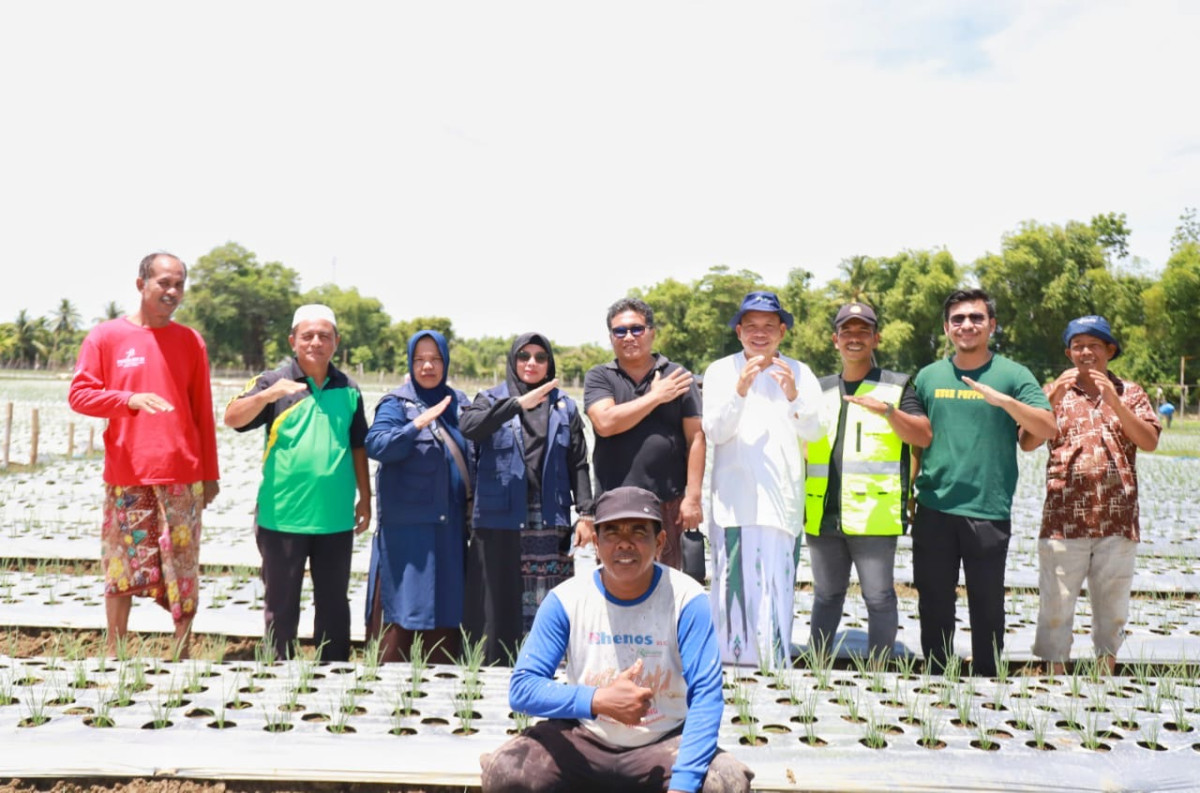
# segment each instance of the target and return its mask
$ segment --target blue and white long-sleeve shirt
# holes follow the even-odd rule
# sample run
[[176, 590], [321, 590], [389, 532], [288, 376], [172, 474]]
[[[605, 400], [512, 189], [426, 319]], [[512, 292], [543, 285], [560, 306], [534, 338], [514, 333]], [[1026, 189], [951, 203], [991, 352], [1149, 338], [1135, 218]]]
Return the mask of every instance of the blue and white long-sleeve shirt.
[[[600, 572], [571, 579], [552, 590], [543, 601], [514, 669], [510, 686], [510, 707], [540, 717], [575, 719], [606, 742], [619, 748], [647, 745], [683, 725], [681, 746], [672, 773], [670, 788], [692, 792], [700, 788], [714, 753], [723, 709], [721, 664], [708, 599], [702, 587], [687, 575], [656, 564], [650, 589], [636, 600], [618, 600], [604, 589]], [[642, 673], [633, 681], [656, 692], [650, 708], [640, 725], [630, 726], [591, 712], [594, 690], [610, 683], [640, 658], [643, 662]], [[565, 654], [567, 685], [555, 682], [553, 676]]]

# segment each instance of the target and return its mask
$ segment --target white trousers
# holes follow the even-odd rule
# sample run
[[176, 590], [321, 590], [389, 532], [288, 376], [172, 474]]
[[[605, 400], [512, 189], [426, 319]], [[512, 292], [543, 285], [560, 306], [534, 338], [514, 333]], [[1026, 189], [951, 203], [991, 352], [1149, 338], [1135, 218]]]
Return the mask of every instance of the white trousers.
[[747, 526], [709, 529], [713, 560], [710, 595], [712, 612], [723, 663], [774, 669], [790, 666], [797, 552], [800, 540], [789, 532], [774, 527]]
[[1122, 536], [1100, 538], [1039, 540], [1039, 610], [1037, 630], [1032, 652], [1038, 657], [1051, 662], [1064, 663], [1069, 660], [1076, 603], [1085, 577], [1092, 611], [1092, 639], [1096, 655], [1116, 655], [1123, 643], [1138, 544]]

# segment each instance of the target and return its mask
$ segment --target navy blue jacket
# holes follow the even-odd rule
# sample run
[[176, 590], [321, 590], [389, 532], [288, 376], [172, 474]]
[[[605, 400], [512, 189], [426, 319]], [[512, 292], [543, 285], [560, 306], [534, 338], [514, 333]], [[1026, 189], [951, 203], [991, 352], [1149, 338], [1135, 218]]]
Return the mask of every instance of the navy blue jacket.
[[[485, 438], [477, 438], [475, 443], [478, 473], [475, 490], [473, 527], [496, 529], [520, 529], [526, 526], [528, 485], [520, 409]], [[568, 460], [571, 442], [571, 423], [578, 411], [574, 401], [559, 389], [553, 389], [547, 397], [552, 407], [549, 413], [546, 448], [542, 456], [541, 495], [543, 525], [548, 526], [571, 526], [572, 476]], [[508, 385], [503, 383], [482, 393], [489, 405], [509, 398]], [[471, 431], [464, 426], [464, 433]]]
[[[365, 445], [369, 457], [380, 462], [376, 479], [377, 518], [380, 525], [415, 524], [448, 524], [452, 497], [460, 514], [464, 513], [467, 494], [453, 457], [444, 444], [435, 437], [429, 426], [418, 431], [413, 422], [428, 407], [418, 400], [409, 383], [384, 396], [376, 409], [374, 420], [367, 434]], [[464, 392], [454, 390], [456, 404], [446, 409], [459, 411], [469, 403]], [[461, 451], [469, 466], [474, 457], [472, 445], [468, 442]], [[445, 441], [452, 442], [448, 433], [442, 430]]]

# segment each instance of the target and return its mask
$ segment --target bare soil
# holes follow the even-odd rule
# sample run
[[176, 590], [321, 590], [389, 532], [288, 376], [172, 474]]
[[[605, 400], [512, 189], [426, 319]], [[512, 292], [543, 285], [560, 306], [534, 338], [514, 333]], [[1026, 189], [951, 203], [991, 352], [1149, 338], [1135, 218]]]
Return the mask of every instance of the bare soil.
[[461, 793], [462, 787], [415, 787], [399, 785], [329, 782], [270, 782], [254, 780], [236, 780], [214, 781], [174, 779], [152, 779], [83, 778], [67, 780], [0, 780], [0, 793], [33, 793], [38, 792], [61, 793], [389, 793], [394, 790], [409, 793]]
[[[93, 658], [105, 655], [105, 637], [103, 631], [75, 629], [64, 630], [38, 627], [14, 627], [7, 629], [7, 635], [0, 639], [0, 653], [18, 658], [75, 656]], [[243, 637], [229, 637], [201, 634], [192, 638], [191, 657], [201, 660], [226, 661], [254, 661], [254, 648], [261, 642], [261, 638]], [[128, 649], [130, 656], [156, 657], [166, 660], [171, 660], [171, 638], [169, 634], [131, 634]], [[304, 647], [311, 653], [313, 648], [310, 642]]]

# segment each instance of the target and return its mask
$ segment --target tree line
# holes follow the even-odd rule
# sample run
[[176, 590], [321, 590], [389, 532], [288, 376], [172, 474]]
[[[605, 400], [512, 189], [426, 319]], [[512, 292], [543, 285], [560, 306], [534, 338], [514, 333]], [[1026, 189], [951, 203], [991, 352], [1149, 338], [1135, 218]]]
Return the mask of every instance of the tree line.
[[[746, 292], [772, 289], [798, 320], [782, 346], [783, 353], [807, 362], [818, 375], [838, 370], [838, 360], [831, 343], [831, 320], [840, 304], [854, 299], [872, 305], [879, 314], [882, 339], [878, 355], [882, 366], [911, 373], [944, 355], [948, 349], [942, 329], [942, 300], [958, 286], [980, 285], [996, 298], [998, 329], [994, 344], [998, 351], [1030, 367], [1041, 380], [1050, 380], [1067, 365], [1060, 336], [1069, 319], [1092, 312], [1107, 316], [1124, 352], [1113, 365], [1114, 372], [1145, 385], [1179, 383], [1181, 359], [1200, 367], [1200, 227], [1195, 208], [1184, 211], [1171, 241], [1171, 254], [1160, 274], [1128, 256], [1129, 228], [1124, 213], [1111, 213], [1060, 225], [1029, 221], [1003, 236], [999, 252], [961, 263], [944, 249], [903, 251], [887, 257], [853, 256], [841, 261], [837, 277], [820, 285], [806, 269], [792, 269], [784, 284], [770, 284], [754, 271], [717, 266], [690, 282], [672, 278], [628, 292], [647, 301], [655, 309], [659, 351], [698, 373], [711, 362], [740, 348], [726, 324]], [[309, 301], [328, 304], [336, 312], [343, 341], [338, 363], [349, 370], [399, 373], [407, 370], [406, 341], [417, 328], [434, 328], [446, 334], [452, 348], [450, 377], [479, 381], [502, 376], [512, 337], [459, 338], [447, 317], [417, 317], [393, 321], [378, 299], [330, 283], [301, 293], [298, 273], [280, 262], [260, 263], [254, 253], [232, 241], [208, 252], [189, 267], [187, 297], [176, 318], [202, 332], [214, 367], [253, 372], [273, 366], [290, 352], [286, 342], [293, 308]], [[23, 309], [13, 322], [0, 324], [0, 363], [22, 368], [69, 368], [84, 334], [80, 312], [66, 299], [42, 318]], [[559, 376], [578, 383], [589, 368], [612, 357], [608, 346], [585, 344], [555, 348]], [[97, 321], [121, 315], [122, 309], [111, 301]]]

